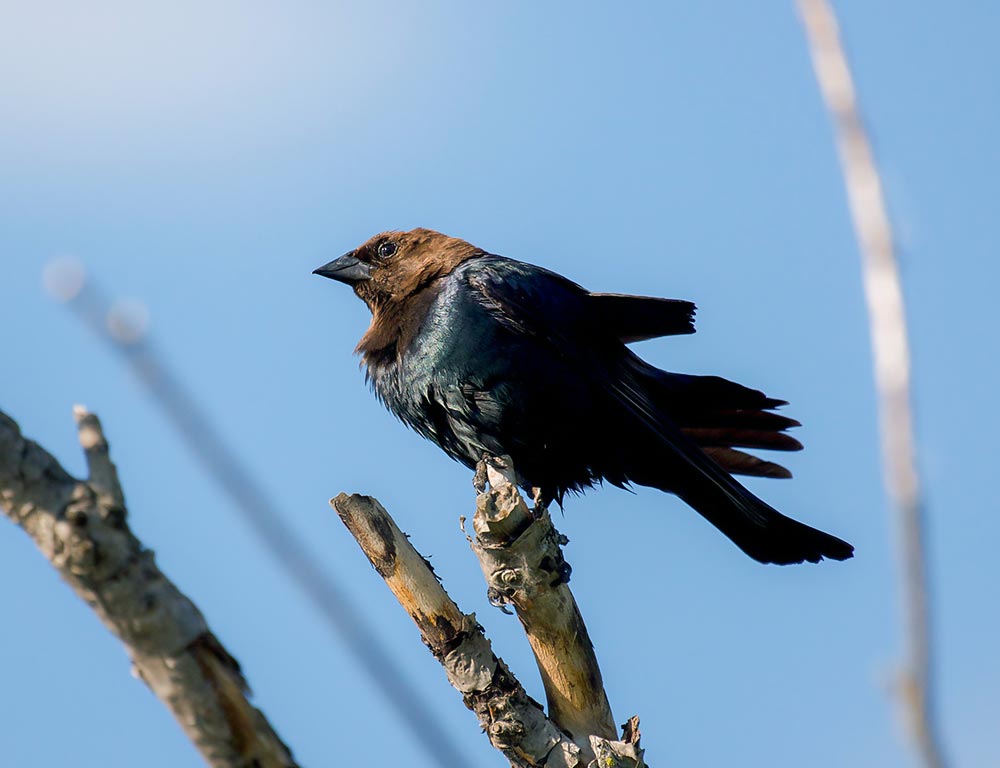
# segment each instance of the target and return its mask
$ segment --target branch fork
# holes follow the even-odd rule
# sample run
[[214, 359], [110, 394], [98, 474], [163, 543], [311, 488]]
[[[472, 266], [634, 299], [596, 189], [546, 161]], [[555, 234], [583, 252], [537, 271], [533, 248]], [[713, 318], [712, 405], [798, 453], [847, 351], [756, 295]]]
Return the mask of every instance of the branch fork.
[[549, 715], [527, 693], [504, 662], [496, 656], [474, 614], [464, 614], [450, 598], [428, 564], [375, 498], [341, 494], [330, 502], [397, 599], [417, 625], [425, 643], [444, 668], [449, 682], [460, 692], [467, 707], [475, 712], [492, 745], [502, 752], [514, 768], [645, 768], [639, 743], [638, 717], [629, 720], [619, 741], [595, 655], [583, 619], [568, 586], [570, 571], [560, 548], [568, 540], [556, 531], [543, 503], [529, 508], [518, 490], [508, 456], [481, 461], [474, 480], [478, 493], [470, 543], [486, 578], [490, 601], [503, 608], [511, 604], [525, 629], [543, 679]]

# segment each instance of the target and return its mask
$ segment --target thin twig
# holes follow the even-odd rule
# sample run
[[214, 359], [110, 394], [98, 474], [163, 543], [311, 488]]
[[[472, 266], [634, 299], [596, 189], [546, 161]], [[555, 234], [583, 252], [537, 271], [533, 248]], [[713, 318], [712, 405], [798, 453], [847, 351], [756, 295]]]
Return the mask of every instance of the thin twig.
[[249, 702], [247, 686], [238, 664], [212, 633], [199, 609], [157, 568], [151, 551], [145, 549], [129, 528], [123, 494], [98, 417], [79, 406], [74, 409], [89, 468], [89, 481], [73, 479], [46, 450], [22, 436], [16, 423], [0, 411], [0, 508], [31, 537], [62, 577], [124, 644], [137, 674], [166, 705], [209, 764], [221, 768], [296, 768], [291, 754], [261, 712]]
[[117, 312], [92, 280], [86, 279], [81, 267], [55, 265], [50, 266], [45, 279], [56, 298], [67, 303], [81, 320], [123, 357], [168, 417], [192, 453], [201, 461], [239, 510], [264, 548], [275, 558], [343, 642], [426, 753], [442, 768], [471, 764], [462, 751], [425, 704], [424, 698], [342, 587], [338, 585], [285, 524], [274, 500], [217, 430], [198, 401], [155, 348], [141, 324], [134, 322], [127, 313]]
[[851, 213], [861, 250], [865, 291], [869, 315], [876, 383], [878, 389], [885, 482], [897, 507], [899, 546], [902, 563], [902, 589], [906, 626], [907, 658], [902, 683], [902, 699], [918, 753], [927, 768], [942, 768], [946, 765], [934, 699], [931, 629], [922, 503], [916, 461], [916, 446], [911, 408], [909, 349], [903, 296], [891, 226], [879, 173], [859, 110], [851, 73], [840, 39], [836, 16], [827, 0], [798, 0], [820, 89], [836, 126], [837, 141]]

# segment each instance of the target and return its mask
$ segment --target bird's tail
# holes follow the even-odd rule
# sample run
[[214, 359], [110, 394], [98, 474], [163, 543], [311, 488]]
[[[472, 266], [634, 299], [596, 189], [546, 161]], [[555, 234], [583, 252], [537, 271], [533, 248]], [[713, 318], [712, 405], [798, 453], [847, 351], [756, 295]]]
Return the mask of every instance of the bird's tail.
[[761, 459], [738, 448], [745, 448], [778, 451], [796, 451], [802, 449], [802, 444], [785, 430], [800, 426], [798, 421], [773, 411], [784, 405], [785, 401], [767, 397], [764, 393], [716, 376], [698, 376], [669, 373], [649, 367], [644, 370], [647, 390], [658, 406], [680, 427], [681, 431], [729, 473], [778, 478], [791, 478], [791, 473], [778, 463]]
[[704, 475], [696, 475], [687, 479], [682, 488], [672, 490], [751, 557], [762, 563], [791, 564], [805, 561], [818, 562], [825, 557], [843, 561], [853, 556], [853, 547], [841, 539], [784, 516], [727, 476], [727, 482]]
[[[783, 430], [798, 423], [767, 411], [783, 403], [761, 393], [715, 377], [692, 377], [670, 374], [643, 366], [643, 375], [621, 385], [620, 397], [650, 429], [642, 436], [628, 441], [634, 450], [629, 480], [678, 495], [755, 560], [765, 563], [786, 564], [819, 561], [825, 557], [842, 561], [853, 556], [853, 547], [843, 540], [782, 515], [737, 482], [729, 471], [741, 471], [710, 451], [717, 446], [736, 454], [731, 445], [792, 450], [801, 446]], [[743, 454], [760, 463], [744, 473], [776, 477], [788, 476], [787, 470]], [[668, 417], [676, 418], [679, 429], [668, 434], [665, 425]], [[713, 439], [705, 440], [708, 431], [714, 431]]]
[[[667, 465], [645, 466], [632, 473], [631, 481], [676, 494], [724, 534], [748, 555], [759, 562], [783, 565], [805, 562], [818, 562], [824, 558], [844, 560], [853, 556], [853, 546], [838, 538], [783, 515], [747, 490], [693, 444], [674, 446], [684, 453], [684, 465], [668, 460]], [[647, 457], [658, 455], [663, 458], [662, 451], [649, 450]]]

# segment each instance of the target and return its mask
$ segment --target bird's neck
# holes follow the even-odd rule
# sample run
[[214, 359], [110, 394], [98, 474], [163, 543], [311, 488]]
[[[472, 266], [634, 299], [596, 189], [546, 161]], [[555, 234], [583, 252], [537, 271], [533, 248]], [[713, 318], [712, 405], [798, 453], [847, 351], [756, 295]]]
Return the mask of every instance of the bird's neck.
[[391, 300], [372, 308], [372, 320], [368, 329], [354, 350], [362, 356], [362, 361], [370, 371], [396, 363], [400, 355], [404, 353], [418, 333], [423, 322], [437, 293], [428, 287], [402, 301]]

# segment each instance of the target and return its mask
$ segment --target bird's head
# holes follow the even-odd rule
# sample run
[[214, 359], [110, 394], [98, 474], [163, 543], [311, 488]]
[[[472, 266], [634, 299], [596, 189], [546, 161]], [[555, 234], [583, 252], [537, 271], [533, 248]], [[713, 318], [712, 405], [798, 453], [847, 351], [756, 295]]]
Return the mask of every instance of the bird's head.
[[374, 313], [388, 305], [405, 299], [417, 293], [434, 279], [448, 274], [462, 262], [484, 252], [467, 242], [427, 229], [420, 228], [406, 232], [390, 231], [374, 236], [357, 248], [315, 270], [314, 273], [349, 285]]

